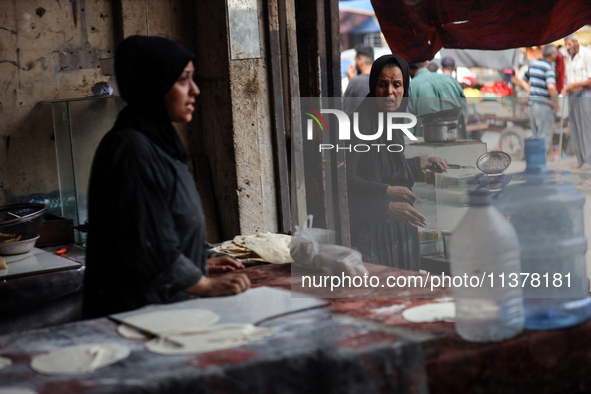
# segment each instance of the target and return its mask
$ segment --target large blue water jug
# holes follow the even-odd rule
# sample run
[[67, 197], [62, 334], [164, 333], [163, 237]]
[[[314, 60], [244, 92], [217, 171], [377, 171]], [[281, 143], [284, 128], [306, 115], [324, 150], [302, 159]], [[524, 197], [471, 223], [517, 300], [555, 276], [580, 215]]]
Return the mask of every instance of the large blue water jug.
[[531, 139], [525, 141], [526, 171], [514, 177], [512, 181], [497, 197], [496, 204], [500, 211], [512, 224], [518, 235], [521, 252], [521, 274], [509, 283], [505, 280], [504, 285], [523, 286], [525, 323], [524, 327], [528, 329], [552, 329], [572, 326], [586, 321], [591, 313], [591, 308], [585, 259], [587, 240], [584, 233], [583, 206], [586, 198], [571, 182], [561, 181], [547, 169], [545, 143], [543, 139]]

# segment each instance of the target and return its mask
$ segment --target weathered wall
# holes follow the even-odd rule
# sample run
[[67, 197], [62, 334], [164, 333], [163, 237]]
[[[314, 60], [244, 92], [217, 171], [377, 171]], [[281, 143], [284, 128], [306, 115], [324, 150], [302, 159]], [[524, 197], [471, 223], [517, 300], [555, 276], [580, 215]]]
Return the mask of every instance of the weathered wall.
[[[265, 37], [269, 35], [264, 17], [266, 4], [258, 0], [258, 23], [260, 46], [260, 57], [230, 60], [230, 73], [235, 149], [237, 161], [236, 171], [241, 233], [248, 234], [267, 231], [276, 232], [278, 228], [276, 191], [273, 154], [272, 117], [269, 100], [271, 87], [270, 74], [266, 64], [269, 58]], [[234, 44], [230, 35], [230, 48]]]
[[[16, 197], [36, 193], [48, 193], [59, 188], [51, 111], [50, 106], [38, 104], [44, 101], [92, 96], [91, 87], [97, 82], [108, 81], [116, 88], [115, 78], [102, 75], [99, 58], [113, 58], [117, 44], [122, 38], [135, 34], [158, 35], [176, 39], [198, 55], [196, 67], [197, 82], [202, 91], [193, 122], [178, 128], [194, 164], [199, 188], [203, 194], [209, 218], [217, 222], [209, 241], [228, 239], [239, 233], [247, 234], [262, 231], [277, 231], [277, 210], [273, 163], [273, 143], [269, 115], [269, 78], [265, 56], [265, 26], [259, 25], [261, 40], [261, 59], [229, 60], [226, 2], [215, 0], [36, 0], [0, 0], [0, 205], [11, 203]], [[261, 17], [265, 8], [263, 1], [258, 0]]]
[[[251, 234], [256, 232], [277, 231], [277, 210], [273, 166], [272, 137], [271, 133], [268, 84], [268, 74], [265, 58], [265, 27], [259, 23], [259, 31], [261, 39], [261, 59], [231, 60], [225, 3], [215, 0], [206, 0], [197, 2], [196, 25], [197, 82], [201, 89], [197, 121], [198, 127], [194, 134], [190, 133], [188, 137], [193, 143], [195, 153], [201, 152], [207, 156], [213, 177], [216, 205], [222, 226], [221, 237], [226, 240], [237, 234]], [[258, 9], [262, 19], [264, 3], [259, 0]]]
[[0, 204], [10, 203], [16, 197], [33, 193], [46, 193], [58, 189], [58, 182], [51, 113], [49, 106], [38, 104], [42, 101], [91, 96], [91, 87], [98, 81], [109, 81], [109, 77], [102, 75], [98, 59], [111, 57], [115, 47], [111, 1], [105, 0], [79, 1], [57, 0], [2, 0], [0, 4]]
[[267, 231], [277, 232], [277, 209], [274, 179], [273, 152], [270, 112], [269, 108], [267, 72], [264, 61], [260, 59], [230, 60], [230, 72], [232, 84], [232, 106], [234, 121], [235, 147], [237, 160], [236, 170], [237, 174], [241, 233], [248, 234]]
[[227, 30], [227, 21], [225, 2], [214, 0], [203, 0], [196, 3], [195, 24], [195, 36], [198, 43], [194, 48], [197, 58], [196, 65], [196, 81], [201, 91], [194, 117], [195, 132], [187, 134], [189, 152], [201, 158], [197, 172], [200, 179], [205, 179], [211, 174], [211, 183], [214, 190], [209, 208], [205, 215], [217, 215], [220, 226], [219, 236], [221, 240], [230, 239], [240, 232], [239, 210], [237, 200], [236, 161], [234, 147], [233, 117], [231, 108], [232, 98], [230, 91], [228, 39]]

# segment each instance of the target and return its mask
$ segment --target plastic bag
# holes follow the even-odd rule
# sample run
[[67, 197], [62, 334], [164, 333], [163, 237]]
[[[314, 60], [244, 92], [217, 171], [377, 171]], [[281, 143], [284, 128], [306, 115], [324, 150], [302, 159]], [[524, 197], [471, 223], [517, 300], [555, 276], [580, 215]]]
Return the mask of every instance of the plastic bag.
[[325, 274], [330, 275], [339, 275], [344, 274], [352, 277], [357, 276], [362, 276], [369, 273], [362, 262], [362, 255], [357, 251], [347, 247], [334, 244], [334, 232], [329, 230], [312, 227], [313, 216], [309, 215], [301, 228], [296, 225], [296, 230], [292, 237], [290, 245], [290, 253], [295, 265], [301, 267], [320, 271]]

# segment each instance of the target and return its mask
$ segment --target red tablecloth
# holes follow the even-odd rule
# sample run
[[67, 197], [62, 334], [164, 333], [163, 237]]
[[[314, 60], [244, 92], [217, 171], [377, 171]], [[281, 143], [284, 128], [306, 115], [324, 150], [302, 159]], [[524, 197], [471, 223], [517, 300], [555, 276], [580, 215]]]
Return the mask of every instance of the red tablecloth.
[[[429, 303], [451, 294], [447, 288], [431, 293], [431, 298], [425, 298], [431, 291], [427, 289], [405, 288], [385, 291], [379, 288], [373, 290], [377, 297], [365, 292], [364, 297], [344, 298], [329, 298], [333, 312], [382, 323], [389, 326], [403, 327], [415, 331], [431, 334], [439, 338], [439, 354], [425, 361], [430, 393], [560, 393], [591, 392], [591, 320], [580, 326], [559, 330], [539, 331], [525, 330], [515, 338], [498, 343], [479, 344], [465, 341], [456, 334], [453, 322], [411, 323], [402, 318], [402, 310], [425, 303]], [[246, 272], [254, 286], [274, 286], [301, 291], [301, 271], [292, 275], [290, 266], [264, 265], [250, 268]], [[383, 278], [388, 275], [419, 275], [415, 272], [404, 271], [367, 264], [370, 274]], [[357, 288], [354, 293], [364, 293]], [[345, 289], [340, 295], [347, 294]], [[392, 307], [399, 304], [402, 308]]]

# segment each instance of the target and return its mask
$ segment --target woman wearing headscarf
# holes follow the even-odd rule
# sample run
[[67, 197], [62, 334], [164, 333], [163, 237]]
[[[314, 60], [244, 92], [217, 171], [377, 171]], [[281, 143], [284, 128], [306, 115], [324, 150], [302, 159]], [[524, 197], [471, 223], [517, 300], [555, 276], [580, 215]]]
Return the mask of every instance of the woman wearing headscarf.
[[[425, 168], [440, 172], [447, 171], [447, 160], [434, 157], [417, 157], [406, 159], [404, 153], [405, 142], [403, 131], [395, 130], [392, 134], [392, 140], [387, 140], [387, 133], [383, 132], [377, 141], [372, 141], [373, 149], [367, 152], [350, 152], [347, 157], [347, 174], [352, 246], [361, 252], [365, 262], [418, 271], [420, 263], [420, 249], [418, 233], [418, 227], [423, 227], [427, 224], [424, 216], [412, 206], [418, 198], [412, 191], [415, 180]], [[383, 125], [386, 125], [386, 114], [394, 112], [404, 113], [406, 109], [409, 85], [409, 69], [405, 60], [395, 55], [384, 55], [374, 62], [369, 78], [370, 92], [361, 104], [357, 107], [359, 132], [368, 135], [375, 134], [379, 127], [379, 118], [383, 117]], [[402, 149], [387, 149], [385, 147], [399, 145]], [[402, 115], [397, 123], [406, 123]], [[365, 143], [358, 140], [354, 143]]]
[[[89, 226], [84, 287], [84, 313], [86, 317], [94, 317], [135, 309], [148, 304], [169, 303], [198, 297], [240, 293], [251, 285], [245, 274], [231, 274], [209, 279], [204, 216], [199, 195], [186, 163], [186, 151], [171, 122], [189, 122], [192, 118], [196, 97], [201, 92], [193, 80], [195, 56], [176, 42], [162, 37], [133, 36], [124, 40], [118, 47], [115, 58], [115, 72], [121, 96], [128, 104], [119, 114], [114, 126], [100, 142], [93, 161], [89, 186], [88, 222]], [[208, 261], [211, 268], [221, 272], [244, 268], [242, 264], [228, 258], [219, 258]]]

